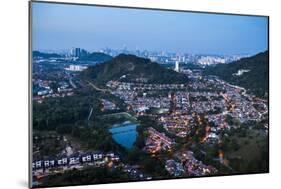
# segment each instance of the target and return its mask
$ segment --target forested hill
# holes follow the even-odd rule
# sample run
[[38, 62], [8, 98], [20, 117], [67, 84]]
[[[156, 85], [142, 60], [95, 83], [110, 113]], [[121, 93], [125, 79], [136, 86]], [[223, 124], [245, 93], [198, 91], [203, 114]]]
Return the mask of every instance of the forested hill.
[[54, 53], [45, 53], [38, 51], [33, 51], [32, 54], [33, 58], [39, 57], [42, 58], [57, 58], [61, 57], [61, 55]]
[[214, 75], [218, 76], [222, 79], [236, 85], [241, 86], [245, 88], [250, 92], [260, 97], [266, 98], [268, 97], [269, 71], [269, 53], [270, 52], [266, 51], [247, 58], [243, 58], [237, 61], [227, 64], [220, 64], [211, 67], [207, 67], [204, 71], [204, 75]]
[[112, 58], [111, 56], [103, 53], [98, 52], [95, 52], [91, 53], [85, 56], [79, 58], [78, 60], [81, 61], [90, 61], [99, 62], [103, 62], [111, 60]]
[[173, 70], [165, 68], [154, 62], [152, 62], [148, 59], [138, 57], [134, 55], [130, 55], [120, 54], [111, 60], [104, 63], [92, 66], [82, 72], [81, 75], [84, 79], [91, 80], [99, 84], [104, 84], [110, 80], [135, 81], [143, 81], [149, 83], [184, 83], [187, 81], [187, 77], [183, 74], [176, 72]]

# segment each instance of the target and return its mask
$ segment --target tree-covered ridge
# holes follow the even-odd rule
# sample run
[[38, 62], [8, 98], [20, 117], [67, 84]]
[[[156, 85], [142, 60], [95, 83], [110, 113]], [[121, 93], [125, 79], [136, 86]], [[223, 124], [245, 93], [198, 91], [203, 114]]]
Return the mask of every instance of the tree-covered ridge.
[[33, 58], [39, 57], [42, 58], [60, 58], [61, 56], [61, 55], [54, 53], [45, 53], [38, 51], [33, 51], [32, 54]]
[[148, 59], [142, 58], [132, 55], [121, 54], [111, 60], [104, 63], [90, 67], [84, 71], [81, 75], [82, 77], [100, 84], [103, 84], [110, 80], [135, 81], [139, 79], [144, 79], [142, 80], [148, 83], [166, 83], [170, 84], [175, 83], [184, 83], [187, 81], [187, 77], [184, 74], [178, 73], [171, 69], [167, 69], [156, 63], [152, 62]]
[[88, 54], [85, 56], [79, 58], [78, 60], [81, 61], [88, 61], [103, 62], [108, 61], [112, 59], [113, 58], [109, 55], [102, 53], [98, 52], [95, 52]]
[[235, 85], [241, 86], [245, 88], [255, 95], [261, 97], [266, 98], [268, 97], [269, 71], [269, 53], [270, 52], [266, 51], [247, 58], [243, 58], [237, 61], [233, 62], [229, 64], [220, 64], [213, 66], [207, 67], [204, 71], [204, 75], [215, 75], [228, 82]]

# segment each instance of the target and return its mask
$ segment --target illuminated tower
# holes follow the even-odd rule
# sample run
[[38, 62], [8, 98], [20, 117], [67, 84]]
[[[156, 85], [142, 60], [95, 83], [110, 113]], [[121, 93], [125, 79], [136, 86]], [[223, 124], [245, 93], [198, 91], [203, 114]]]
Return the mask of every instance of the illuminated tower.
[[179, 65], [179, 61], [176, 61], [175, 64], [175, 69], [173, 69], [177, 72], [179, 72], [179, 68], [180, 70]]

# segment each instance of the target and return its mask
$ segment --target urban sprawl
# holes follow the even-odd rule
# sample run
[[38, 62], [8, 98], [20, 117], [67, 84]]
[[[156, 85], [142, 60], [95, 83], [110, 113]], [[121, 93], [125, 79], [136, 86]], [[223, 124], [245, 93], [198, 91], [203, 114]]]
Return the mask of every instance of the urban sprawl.
[[[198, 142], [202, 144], [215, 145], [221, 143], [221, 133], [237, 128], [228, 122], [229, 117], [242, 123], [252, 122], [260, 122], [268, 118], [268, 101], [247, 93], [246, 89], [231, 84], [215, 76], [206, 76], [202, 74], [202, 70], [192, 69], [187, 69], [181, 66], [190, 61], [203, 66], [213, 64], [226, 63], [241, 58], [238, 56], [234, 56], [186, 55], [173, 53], [141, 51], [139, 50], [129, 51], [125, 48], [122, 52], [148, 58], [161, 64], [168, 64], [172, 65], [169, 69], [185, 74], [189, 82], [178, 84], [166, 84], [148, 83], [146, 78], [137, 78], [137, 80], [128, 82], [123, 80], [128, 75], [122, 75], [119, 79], [107, 81], [104, 88], [75, 79], [75, 75], [91, 66], [87, 63], [82, 63], [76, 60], [85, 50], [75, 48], [65, 54], [65, 58], [51, 58], [47, 59], [35, 57], [33, 61], [34, 76], [32, 80], [33, 84], [33, 102], [41, 103], [50, 98], [62, 98], [75, 95], [75, 91], [80, 90], [81, 86], [89, 86], [95, 89], [109, 94], [123, 101], [129, 114], [137, 119], [141, 116], [146, 116], [153, 120], [165, 130], [159, 131], [152, 126], [145, 129], [146, 136], [142, 151], [152, 156], [156, 156], [163, 152], [171, 154], [161, 159], [165, 161], [165, 169], [171, 177], [201, 176], [218, 174], [218, 169], [213, 165], [209, 165], [197, 158], [192, 150], [183, 148], [176, 149], [177, 141], [184, 138], [192, 137], [197, 127], [204, 125], [204, 136], [200, 137]], [[113, 151], [107, 152], [102, 149], [92, 152], [75, 149], [66, 142], [65, 149], [55, 157], [48, 157], [41, 159], [33, 159], [33, 176], [37, 179], [74, 169], [82, 170], [86, 167], [94, 167], [119, 168], [131, 178], [137, 180], [150, 180], [154, 177], [141, 169], [142, 165], [125, 163], [118, 152]], [[119, 112], [120, 107], [110, 99], [101, 98], [102, 112], [113, 111]], [[220, 164], [227, 166], [228, 162], [224, 155], [223, 149], [218, 151], [217, 160]], [[49, 64], [57, 68], [50, 76], [45, 70], [44, 64]], [[121, 52], [106, 48], [100, 52], [113, 56]], [[268, 133], [268, 124], [264, 122], [263, 127], [265, 133]], [[238, 76], [251, 70], [239, 70]], [[36, 77], [41, 74], [46, 77]], [[53, 86], [57, 88], [54, 92]]]

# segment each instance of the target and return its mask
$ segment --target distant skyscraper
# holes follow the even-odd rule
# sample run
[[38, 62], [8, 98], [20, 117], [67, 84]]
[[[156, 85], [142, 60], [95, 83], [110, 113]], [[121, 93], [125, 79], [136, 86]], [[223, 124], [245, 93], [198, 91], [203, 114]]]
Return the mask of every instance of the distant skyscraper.
[[80, 48], [77, 48], [73, 47], [72, 49], [71, 47], [70, 53], [72, 57], [80, 57]]
[[70, 56], [73, 57], [74, 57], [75, 53], [75, 48], [73, 46], [70, 50]]
[[180, 70], [179, 65], [179, 61], [176, 61], [175, 64], [175, 69], [173, 69], [177, 72], [179, 72], [179, 68]]
[[75, 53], [75, 57], [80, 57], [80, 48], [76, 48], [75, 51], [76, 49]]

